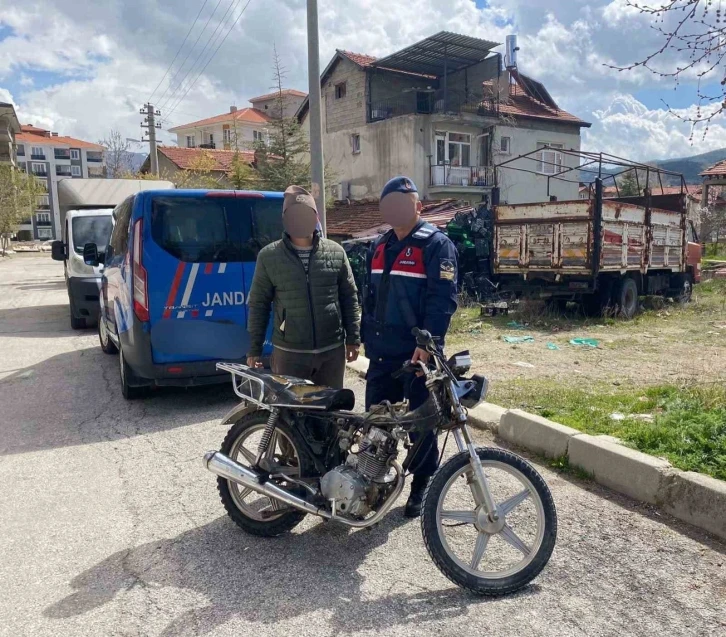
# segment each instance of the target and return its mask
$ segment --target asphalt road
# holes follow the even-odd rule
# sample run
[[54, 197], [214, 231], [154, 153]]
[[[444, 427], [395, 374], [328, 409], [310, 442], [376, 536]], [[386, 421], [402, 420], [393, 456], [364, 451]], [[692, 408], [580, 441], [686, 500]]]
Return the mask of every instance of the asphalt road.
[[[226, 429], [216, 423], [235, 400], [229, 385], [191, 391], [161, 391], [141, 402], [125, 402], [120, 394], [117, 357], [102, 354], [94, 329], [75, 333], [70, 330], [62, 267], [45, 255], [0, 260], [0, 635], [76, 635], [247, 635], [264, 636], [395, 635], [726, 635], [726, 546], [681, 523], [589, 483], [540, 467], [553, 492], [561, 521], [557, 547], [549, 565], [530, 588], [504, 599], [479, 599], [458, 590], [436, 570], [424, 547], [418, 522], [403, 519], [401, 504], [375, 529], [355, 532], [308, 517], [291, 535], [271, 540], [246, 536], [226, 517], [216, 494], [214, 477], [202, 468], [201, 454], [219, 446]], [[358, 393], [363, 383], [350, 377]]]

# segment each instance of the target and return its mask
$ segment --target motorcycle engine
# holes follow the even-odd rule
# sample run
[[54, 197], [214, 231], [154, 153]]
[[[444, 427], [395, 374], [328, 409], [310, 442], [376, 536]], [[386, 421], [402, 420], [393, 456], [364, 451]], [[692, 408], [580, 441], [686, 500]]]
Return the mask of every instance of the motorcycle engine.
[[334, 468], [322, 477], [320, 485], [323, 496], [329, 500], [335, 500], [336, 509], [340, 514], [357, 518], [365, 517], [376, 505], [381, 495], [386, 494], [393, 479], [389, 474], [389, 459], [395, 457], [397, 452], [397, 440], [387, 432], [376, 427], [371, 427], [359, 444], [359, 452], [349, 454], [345, 464]]

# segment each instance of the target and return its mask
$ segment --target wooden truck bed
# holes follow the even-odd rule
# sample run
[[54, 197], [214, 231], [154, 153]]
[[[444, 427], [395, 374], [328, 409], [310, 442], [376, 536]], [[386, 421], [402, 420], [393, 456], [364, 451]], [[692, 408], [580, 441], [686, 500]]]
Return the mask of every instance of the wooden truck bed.
[[[645, 272], [652, 269], [678, 271], [685, 271], [686, 218], [684, 213], [657, 208], [648, 209], [644, 206], [607, 199], [602, 200], [602, 215], [598, 220], [596, 199], [496, 206], [494, 212], [494, 273], [499, 274], [526, 273], [530, 271], [548, 271], [563, 274], [579, 275], [600, 272], [634, 270]], [[593, 262], [599, 256], [598, 268], [593, 268]], [[598, 238], [595, 231], [599, 224], [600, 230]]]

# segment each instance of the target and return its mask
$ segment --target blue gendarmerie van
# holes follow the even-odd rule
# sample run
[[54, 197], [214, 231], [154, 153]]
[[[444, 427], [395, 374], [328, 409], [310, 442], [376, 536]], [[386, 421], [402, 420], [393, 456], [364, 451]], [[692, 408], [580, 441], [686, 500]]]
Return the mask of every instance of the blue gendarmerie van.
[[[105, 353], [119, 353], [122, 392], [127, 399], [141, 396], [152, 386], [186, 386], [228, 381], [228, 375], [217, 370], [215, 365], [220, 360], [244, 362], [249, 344], [247, 325], [247, 298], [259, 249], [281, 237], [283, 193], [212, 190], [152, 190], [136, 193], [114, 208], [112, 233], [105, 254], [99, 255], [93, 244], [86, 244], [83, 255], [87, 264], [103, 262], [98, 329], [101, 346]], [[268, 339], [266, 353], [271, 350]]]

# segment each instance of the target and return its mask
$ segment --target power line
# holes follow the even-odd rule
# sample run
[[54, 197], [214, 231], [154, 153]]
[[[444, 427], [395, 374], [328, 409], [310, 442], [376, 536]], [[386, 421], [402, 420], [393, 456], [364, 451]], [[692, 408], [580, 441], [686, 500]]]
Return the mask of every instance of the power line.
[[[229, 5], [222, 18], [200, 53], [195, 60], [185, 78], [188, 76], [193, 78], [197, 68], [197, 64], [202, 60], [205, 52], [210, 44], [216, 44], [218, 32], [219, 32], [220, 37], [224, 29], [224, 24], [228, 15], [238, 7], [242, 0], [231, 0]], [[175, 100], [175, 98], [171, 98], [165, 105], [168, 106], [173, 103], [178, 106], [180, 102]], [[194, 84], [195, 79], [190, 81], [189, 87]], [[184, 86], [180, 86], [180, 92], [184, 90]]]
[[209, 64], [226, 40], [227, 38], [242, 16], [252, 0], [247, 0], [247, 2], [240, 13], [230, 27], [222, 40], [212, 54], [200, 72], [173, 108], [169, 112], [169, 116], [173, 113], [175, 109], [183, 100], [199, 78], [204, 72]]
[[[175, 79], [183, 69], [186, 62], [202, 36], [221, 3], [223, 0], [218, 0], [218, 1], [215, 7], [191, 48], [185, 57], [181, 65], [170, 81], [164, 92], [159, 100], [160, 104], [173, 84]], [[180, 88], [182, 83], [189, 73], [187, 72], [182, 79], [176, 89], [172, 90], [172, 95]], [[167, 105], [171, 98], [170, 96], [163, 105]]]
[[154, 90], [148, 100], [150, 102], [154, 95], [161, 85], [171, 69], [172, 69], [174, 63], [177, 59], [188, 38], [197, 22], [208, 1], [209, 0], [205, 0], [193, 23], [189, 29], [184, 39], [178, 49], [171, 63], [164, 74], [159, 83]]

